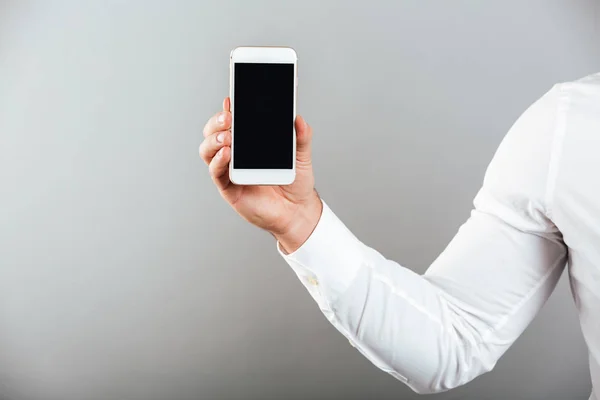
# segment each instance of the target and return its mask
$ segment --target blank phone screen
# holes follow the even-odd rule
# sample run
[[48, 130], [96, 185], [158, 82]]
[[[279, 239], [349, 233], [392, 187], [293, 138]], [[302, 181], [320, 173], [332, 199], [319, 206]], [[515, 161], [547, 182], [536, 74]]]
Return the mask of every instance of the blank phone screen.
[[238, 63], [234, 63], [233, 131], [233, 168], [240, 169], [293, 169], [294, 107], [294, 64]]

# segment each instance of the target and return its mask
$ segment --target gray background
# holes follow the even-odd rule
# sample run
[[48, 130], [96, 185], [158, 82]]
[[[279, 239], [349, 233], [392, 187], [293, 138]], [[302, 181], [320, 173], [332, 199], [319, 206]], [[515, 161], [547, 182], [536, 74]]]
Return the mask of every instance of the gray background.
[[[204, 121], [217, 110], [228, 91], [228, 56], [232, 47], [245, 44], [292, 45], [299, 53], [299, 110], [315, 128], [314, 155], [318, 190], [335, 211], [360, 238], [389, 257], [423, 273], [467, 217], [487, 165], [501, 139], [518, 115], [556, 82], [575, 79], [600, 70], [599, 7], [595, 1], [305, 1], [166, 1], [0, 2], [0, 399], [112, 400], [167, 399], [414, 399], [417, 395], [364, 360], [326, 320], [277, 252], [272, 238], [243, 222], [218, 196], [197, 153]], [[500, 362], [494, 371], [457, 390], [433, 397], [442, 399], [586, 399], [590, 392], [587, 355], [565, 279], [538, 318]]]

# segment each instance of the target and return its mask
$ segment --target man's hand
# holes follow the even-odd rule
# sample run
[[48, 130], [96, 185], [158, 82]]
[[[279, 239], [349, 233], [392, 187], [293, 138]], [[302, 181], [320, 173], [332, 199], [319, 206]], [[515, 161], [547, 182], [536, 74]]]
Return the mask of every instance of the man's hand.
[[296, 177], [293, 184], [286, 186], [242, 186], [233, 184], [229, 178], [229, 164], [231, 157], [231, 129], [232, 116], [230, 112], [230, 98], [225, 98], [222, 111], [213, 116], [205, 125], [203, 133], [205, 138], [199, 149], [200, 156], [209, 167], [209, 172], [222, 197], [229, 203], [236, 212], [249, 222], [272, 233], [280, 243], [283, 249], [290, 254], [303, 244], [313, 231], [320, 217], [322, 210], [322, 204], [314, 188], [314, 179], [311, 160], [311, 145], [312, 129], [299, 115], [295, 122], [297, 146], [296, 161]]

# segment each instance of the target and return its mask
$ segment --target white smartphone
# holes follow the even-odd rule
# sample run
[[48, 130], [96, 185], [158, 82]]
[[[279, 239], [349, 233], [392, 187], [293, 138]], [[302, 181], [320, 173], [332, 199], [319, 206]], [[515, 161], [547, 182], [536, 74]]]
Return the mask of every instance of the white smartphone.
[[230, 54], [230, 90], [232, 121], [231, 130], [232, 134], [231, 155], [229, 170], [230, 179], [233, 183], [241, 185], [289, 185], [295, 180], [296, 158], [296, 135], [295, 130], [297, 79], [297, 55], [294, 49], [287, 47], [237, 47]]

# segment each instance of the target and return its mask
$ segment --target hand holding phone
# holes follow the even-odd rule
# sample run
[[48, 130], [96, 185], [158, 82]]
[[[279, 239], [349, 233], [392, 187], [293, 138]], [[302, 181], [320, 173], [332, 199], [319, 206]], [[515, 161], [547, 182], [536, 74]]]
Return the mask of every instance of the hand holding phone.
[[[322, 204], [314, 188], [314, 179], [311, 160], [311, 145], [312, 129], [300, 115], [292, 120], [294, 153], [292, 153], [292, 162], [295, 179], [288, 185], [289, 172], [280, 173], [269, 171], [261, 171], [270, 168], [254, 168], [260, 172], [254, 175], [249, 173], [239, 178], [241, 180], [253, 178], [253, 184], [245, 185], [235, 184], [230, 178], [232, 155], [232, 124], [234, 120], [231, 110], [231, 101], [229, 97], [223, 101], [223, 110], [214, 115], [206, 124], [203, 132], [205, 138], [199, 149], [201, 158], [208, 164], [210, 176], [223, 198], [246, 220], [255, 225], [272, 233], [279, 241], [284, 250], [288, 252], [294, 251], [310, 236], [320, 217], [322, 209]], [[270, 121], [267, 117], [259, 119], [260, 123], [254, 126], [254, 135], [259, 135], [261, 130], [268, 128]], [[264, 182], [279, 178], [282, 183], [278, 185], [258, 185], [257, 176]], [[263, 141], [257, 152], [269, 155], [269, 144]], [[282, 162], [277, 167], [283, 166], [284, 157], [278, 155], [268, 162]], [[264, 161], [255, 159], [251, 162], [258, 162], [261, 167], [265, 166]], [[289, 170], [289, 168], [271, 168], [275, 170]], [[253, 154], [246, 154], [251, 160]], [[244, 171], [253, 168], [239, 168]]]

